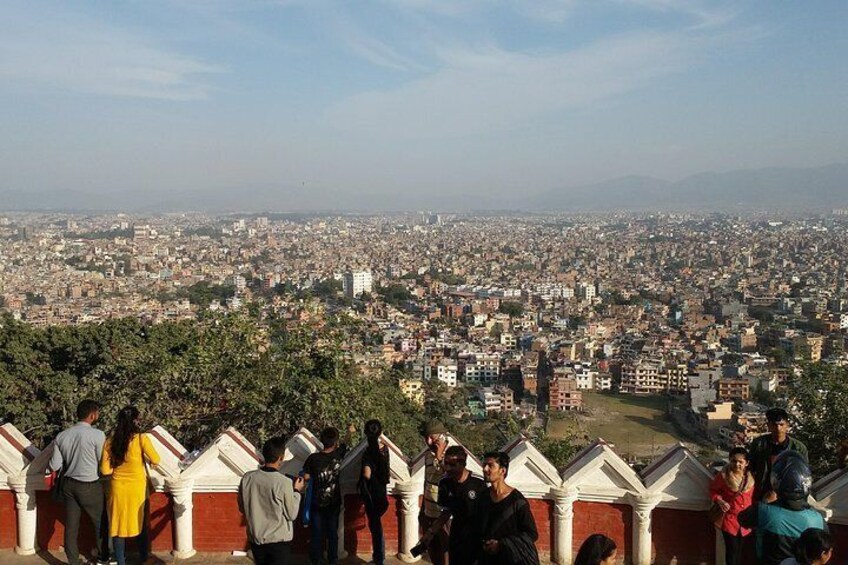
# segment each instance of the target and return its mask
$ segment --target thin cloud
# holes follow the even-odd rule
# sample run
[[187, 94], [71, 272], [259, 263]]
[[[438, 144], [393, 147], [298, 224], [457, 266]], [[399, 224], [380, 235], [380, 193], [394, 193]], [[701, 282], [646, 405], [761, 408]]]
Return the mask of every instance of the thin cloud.
[[360, 94], [331, 107], [325, 114], [325, 120], [331, 127], [365, 136], [413, 139], [421, 139], [475, 135], [505, 130], [532, 119], [559, 111], [588, 106], [595, 102], [640, 88], [656, 78], [684, 69], [697, 44], [678, 34], [640, 33], [600, 41], [584, 48], [554, 55], [526, 55], [490, 48], [480, 52], [461, 51], [442, 54], [448, 68], [393, 90]]
[[182, 101], [207, 99], [213, 87], [203, 80], [209, 75], [224, 72], [223, 67], [154, 46], [143, 37], [68, 13], [39, 14], [31, 4], [18, 11], [7, 9], [0, 27], [0, 75], [7, 84], [27, 84], [48, 85], [55, 88], [91, 94]]

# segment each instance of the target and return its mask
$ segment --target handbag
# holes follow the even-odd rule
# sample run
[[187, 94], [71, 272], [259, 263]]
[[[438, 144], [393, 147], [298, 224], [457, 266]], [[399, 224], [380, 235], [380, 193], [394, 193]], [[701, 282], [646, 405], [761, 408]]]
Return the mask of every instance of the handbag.
[[59, 471], [54, 471], [50, 476], [49, 480], [51, 484], [50, 489], [50, 497], [53, 502], [64, 503], [64, 498], [65, 476], [64, 469], [60, 469]]

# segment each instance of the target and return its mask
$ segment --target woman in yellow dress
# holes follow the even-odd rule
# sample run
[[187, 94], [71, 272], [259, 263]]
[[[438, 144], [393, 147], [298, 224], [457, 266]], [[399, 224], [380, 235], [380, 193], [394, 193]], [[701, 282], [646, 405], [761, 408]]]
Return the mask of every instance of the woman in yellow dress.
[[133, 406], [127, 406], [119, 412], [115, 431], [105, 444], [100, 464], [101, 473], [112, 477], [108, 500], [109, 530], [113, 540], [115, 558], [119, 565], [126, 565], [126, 538], [136, 538], [142, 563], [148, 562], [150, 552], [147, 522], [148, 506], [148, 480], [145, 462], [151, 465], [158, 465], [160, 458], [146, 434], [140, 432], [138, 423], [139, 411]]

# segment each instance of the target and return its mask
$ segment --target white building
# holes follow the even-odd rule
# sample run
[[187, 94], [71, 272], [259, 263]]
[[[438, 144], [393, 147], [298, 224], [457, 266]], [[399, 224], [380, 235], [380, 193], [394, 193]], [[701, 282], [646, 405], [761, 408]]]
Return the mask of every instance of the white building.
[[352, 271], [346, 272], [343, 278], [343, 289], [347, 297], [352, 298], [357, 297], [366, 292], [370, 294], [372, 291], [372, 275], [370, 270], [364, 271]]
[[492, 384], [498, 381], [500, 369], [500, 359], [498, 355], [494, 354], [477, 354], [466, 361], [464, 374], [465, 382], [473, 384]]
[[438, 380], [446, 384], [450, 388], [456, 388], [458, 376], [458, 365], [454, 360], [445, 358], [440, 361], [437, 366], [437, 376]]

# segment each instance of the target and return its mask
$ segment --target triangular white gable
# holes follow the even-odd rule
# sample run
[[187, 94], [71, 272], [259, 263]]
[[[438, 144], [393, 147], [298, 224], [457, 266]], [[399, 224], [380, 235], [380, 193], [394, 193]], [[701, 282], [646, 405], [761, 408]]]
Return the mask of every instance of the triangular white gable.
[[510, 464], [507, 479], [507, 483], [522, 492], [526, 497], [539, 498], [549, 495], [551, 489], [559, 487], [562, 481], [556, 468], [536, 447], [523, 436], [519, 435], [502, 449], [510, 456]]
[[156, 467], [149, 468], [149, 474], [151, 482], [157, 490], [164, 490], [164, 479], [176, 477], [181, 473], [181, 464], [188, 455], [186, 450], [166, 429], [161, 426], [157, 426], [147, 432], [147, 435], [160, 458], [160, 464]]
[[661, 493], [662, 497], [659, 506], [663, 507], [692, 510], [706, 510], [710, 507], [709, 484], [713, 477], [709, 469], [702, 465], [685, 446], [679, 444], [670, 448], [642, 471], [642, 477], [649, 493]]
[[281, 469], [282, 472], [290, 475], [296, 475], [300, 472], [307, 457], [313, 453], [320, 451], [322, 448], [322, 444], [315, 435], [305, 428], [301, 428], [286, 442], [286, 448]]
[[[474, 454], [469, 451], [456, 437], [449, 433], [446, 434], [448, 446], [458, 445], [464, 448], [468, 454], [466, 467], [472, 474], [481, 478], [483, 477], [481, 463]], [[428, 450], [425, 448], [413, 459], [410, 465], [410, 480], [417, 483], [420, 483], [423, 491], [425, 464], [425, 456]]]
[[[359, 478], [361, 465], [361, 458], [368, 442], [363, 440], [349, 452], [342, 463], [340, 482], [342, 490], [345, 494], [356, 492], [356, 484]], [[409, 481], [411, 476], [409, 462], [401, 450], [389, 439], [384, 434], [381, 438], [389, 450], [390, 482], [388, 488], [390, 493], [396, 483]]]
[[244, 473], [258, 468], [262, 461], [261, 456], [253, 445], [233, 428], [228, 428], [200, 453], [197, 457], [181, 474], [181, 478], [194, 480], [194, 492], [235, 492]]
[[607, 502], [615, 502], [628, 503], [628, 494], [641, 494], [645, 492], [645, 488], [635, 471], [609, 447], [604, 440], [598, 439], [580, 452], [563, 471], [563, 486], [577, 488], [580, 500]]
[[822, 478], [813, 485], [813, 492], [817, 503], [828, 510], [830, 514], [830, 521], [834, 523], [844, 524], [848, 525], [848, 469], [839, 469]]
[[7, 488], [7, 477], [19, 475], [41, 452], [10, 422], [0, 426], [0, 488]]

